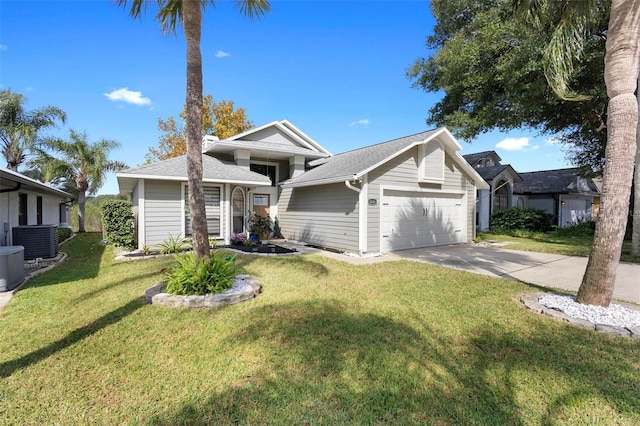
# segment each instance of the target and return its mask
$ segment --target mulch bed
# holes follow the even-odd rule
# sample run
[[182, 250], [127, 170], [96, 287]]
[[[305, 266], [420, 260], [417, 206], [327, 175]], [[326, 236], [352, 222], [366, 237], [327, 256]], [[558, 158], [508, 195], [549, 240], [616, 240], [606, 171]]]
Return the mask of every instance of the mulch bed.
[[227, 248], [249, 253], [277, 254], [288, 254], [293, 253], [296, 251], [273, 244], [266, 244], [264, 245], [247, 246], [243, 245], [233, 245], [223, 246], [220, 248]]

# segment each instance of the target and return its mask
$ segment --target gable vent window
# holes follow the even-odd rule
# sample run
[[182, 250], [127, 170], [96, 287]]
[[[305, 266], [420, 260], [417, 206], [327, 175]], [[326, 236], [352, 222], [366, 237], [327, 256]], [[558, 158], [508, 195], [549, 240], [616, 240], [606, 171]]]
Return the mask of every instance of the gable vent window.
[[445, 152], [439, 142], [435, 141], [431, 141], [425, 145], [421, 145], [419, 151], [420, 160], [421, 160], [419, 168], [419, 180], [423, 182], [432, 183], [442, 183], [444, 180], [444, 172]]

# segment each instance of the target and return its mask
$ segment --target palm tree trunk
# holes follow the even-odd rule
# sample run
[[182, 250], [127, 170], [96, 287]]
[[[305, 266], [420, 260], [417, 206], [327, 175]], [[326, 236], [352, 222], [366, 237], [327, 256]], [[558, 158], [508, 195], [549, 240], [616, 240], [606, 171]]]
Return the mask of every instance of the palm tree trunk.
[[86, 196], [86, 192], [81, 190], [78, 193], [78, 221], [79, 225], [78, 229], [78, 233], [82, 233], [86, 232], [85, 227], [85, 214]]
[[[640, 119], [639, 119], [637, 128], [636, 143], [635, 168], [634, 177], [634, 207], [632, 219], [632, 242], [631, 255], [640, 257]], [[636, 98], [638, 102], [638, 107], [640, 111], [640, 98], [637, 93]], [[640, 85], [640, 79], [639, 81], [639, 87]]]
[[604, 172], [602, 202], [595, 232], [594, 243], [583, 279], [576, 298], [579, 303], [606, 306], [610, 305], [628, 216], [632, 180], [638, 121], [638, 103], [634, 93], [637, 87], [640, 58], [639, 46], [640, 42], [640, 0], [612, 0], [606, 45], [605, 68], [605, 81], [609, 98], [607, 131], [608, 139], [605, 155], [606, 160]]
[[210, 258], [208, 239], [208, 233], [202, 179], [203, 172], [202, 159], [202, 137], [201, 133], [202, 113], [202, 60], [200, 47], [201, 33], [201, 9], [199, 0], [183, 0], [183, 24], [187, 48], [187, 59], [186, 118], [187, 156], [187, 166], [189, 197], [189, 203], [191, 214], [192, 234], [194, 254], [199, 259]]

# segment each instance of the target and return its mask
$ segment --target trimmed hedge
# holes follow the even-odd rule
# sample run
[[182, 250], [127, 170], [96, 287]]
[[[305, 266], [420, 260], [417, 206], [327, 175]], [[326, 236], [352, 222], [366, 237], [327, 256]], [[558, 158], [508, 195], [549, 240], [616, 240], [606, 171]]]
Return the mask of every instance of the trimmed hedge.
[[510, 231], [521, 230], [533, 232], [545, 232], [551, 229], [552, 220], [552, 216], [541, 210], [533, 208], [528, 208], [513, 207], [495, 212], [490, 219], [489, 227], [492, 232]]
[[134, 242], [133, 211], [131, 202], [123, 200], [106, 200], [101, 205], [103, 224], [104, 237], [107, 242], [117, 247], [122, 247], [130, 249], [134, 247]]

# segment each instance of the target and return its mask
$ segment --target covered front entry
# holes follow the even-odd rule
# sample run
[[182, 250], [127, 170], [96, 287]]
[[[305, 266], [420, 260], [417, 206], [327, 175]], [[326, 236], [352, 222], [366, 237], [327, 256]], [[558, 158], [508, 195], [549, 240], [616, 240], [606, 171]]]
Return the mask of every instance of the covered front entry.
[[461, 243], [465, 241], [466, 237], [465, 227], [466, 225], [463, 199], [465, 194], [454, 194], [384, 190], [381, 214], [382, 251], [388, 251]]

